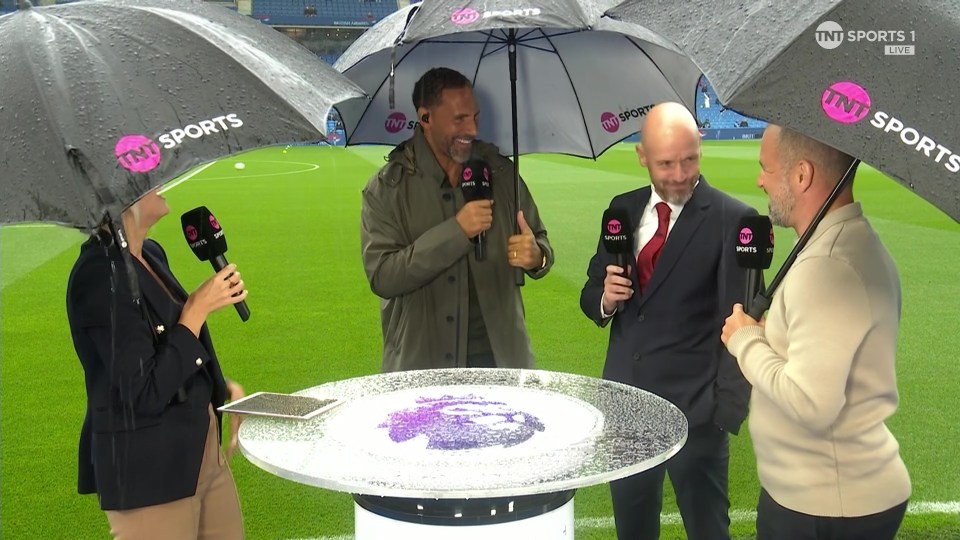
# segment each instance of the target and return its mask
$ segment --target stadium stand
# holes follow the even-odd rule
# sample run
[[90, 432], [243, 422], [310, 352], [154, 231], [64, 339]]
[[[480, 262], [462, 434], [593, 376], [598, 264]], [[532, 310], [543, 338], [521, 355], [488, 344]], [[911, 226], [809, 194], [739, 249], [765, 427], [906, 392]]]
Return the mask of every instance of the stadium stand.
[[705, 78], [701, 78], [697, 94], [697, 120], [701, 127], [707, 129], [762, 128], [766, 126], [765, 122], [741, 115], [733, 110], [727, 109], [721, 104], [713, 88]]
[[302, 0], [298, 1], [284, 0], [252, 0], [252, 17], [272, 26], [312, 26], [363, 27], [370, 26], [399, 8], [396, 0]]

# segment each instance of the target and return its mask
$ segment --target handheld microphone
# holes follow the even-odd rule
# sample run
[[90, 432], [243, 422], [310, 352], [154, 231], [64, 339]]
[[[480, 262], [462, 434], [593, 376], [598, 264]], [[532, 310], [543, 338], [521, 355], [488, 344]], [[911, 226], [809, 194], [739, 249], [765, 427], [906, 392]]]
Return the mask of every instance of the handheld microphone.
[[[224, 233], [218, 221], [205, 206], [201, 206], [182, 214], [181, 222], [185, 238], [196, 256], [201, 260], [209, 260], [217, 273], [229, 264], [224, 255], [227, 250], [227, 244]], [[245, 301], [234, 304], [242, 321], [247, 321], [250, 316], [250, 311]]]
[[748, 313], [754, 308], [757, 295], [763, 291], [763, 275], [762, 271], [770, 267], [774, 251], [774, 238], [772, 224], [768, 216], [746, 216], [741, 219], [737, 228], [737, 237], [735, 244], [737, 265], [741, 268], [747, 269], [746, 286], [746, 297], [744, 303], [744, 311]]
[[[477, 200], [488, 200], [492, 198], [492, 172], [489, 166], [485, 161], [478, 159], [471, 159], [463, 164], [460, 181], [460, 187], [466, 203]], [[485, 261], [485, 231], [470, 240], [475, 243], [475, 257], [477, 261]]]
[[[617, 257], [617, 265], [623, 269], [622, 275], [626, 276], [629, 263], [633, 258], [634, 247], [633, 236], [633, 230], [629, 215], [626, 209], [617, 207], [610, 207], [603, 213], [601, 235], [603, 244], [607, 252]], [[624, 301], [620, 300], [617, 305], [617, 310], [622, 312], [624, 308]]]

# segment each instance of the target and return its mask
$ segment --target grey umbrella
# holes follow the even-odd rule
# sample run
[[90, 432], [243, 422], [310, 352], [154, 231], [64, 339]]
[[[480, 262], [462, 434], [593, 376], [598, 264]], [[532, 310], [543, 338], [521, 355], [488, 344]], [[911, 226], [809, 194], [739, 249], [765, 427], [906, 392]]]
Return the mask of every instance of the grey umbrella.
[[956, 126], [960, 72], [956, 62], [960, 44], [960, 4], [954, 0], [912, 0], [908, 2], [877, 2], [870, 0], [810, 0], [799, 9], [795, 3], [730, 0], [629, 0], [606, 12], [611, 18], [641, 23], [672, 41], [695, 61], [715, 88], [722, 103], [736, 111], [794, 129], [847, 152], [891, 176], [954, 218], [960, 221], [960, 141]]
[[759, 293], [749, 314], [757, 319], [770, 305], [770, 299], [836, 197], [851, 180], [860, 159], [890, 175], [960, 222], [960, 145], [954, 120], [960, 81], [956, 55], [960, 49], [960, 3], [946, 0], [913, 0], [909, 2], [875, 2], [868, 0], [812, 0], [799, 10], [793, 4], [734, 0], [629, 0], [606, 12], [610, 17], [625, 21], [639, 21], [673, 41], [697, 63], [715, 88], [721, 101], [736, 111], [797, 130], [858, 158], [840, 181], [811, 224], [798, 241], [766, 291]]
[[519, 191], [519, 154], [534, 152], [553, 152], [595, 158], [614, 144], [641, 128], [645, 113], [655, 104], [666, 100], [682, 102], [694, 111], [696, 86], [700, 73], [693, 63], [666, 41], [642, 26], [601, 19], [602, 5], [589, 0], [532, 0], [521, 5], [503, 0], [479, 1], [441, 0], [413, 5], [384, 19], [361, 36], [334, 64], [372, 96], [371, 100], [350, 100], [337, 106], [347, 132], [347, 144], [370, 143], [397, 144], [410, 136], [417, 118], [411, 99], [414, 82], [432, 66], [455, 68], [472, 80], [481, 113], [479, 137], [511, 151], [517, 165], [514, 186]]
[[98, 226], [107, 212], [116, 218], [120, 211], [150, 189], [197, 165], [227, 154], [266, 145], [323, 138], [328, 111], [335, 102], [364, 95], [360, 89], [307, 50], [268, 26], [200, 0], [102, 0], [23, 9], [0, 19], [0, 223], [47, 221], [90, 230]]

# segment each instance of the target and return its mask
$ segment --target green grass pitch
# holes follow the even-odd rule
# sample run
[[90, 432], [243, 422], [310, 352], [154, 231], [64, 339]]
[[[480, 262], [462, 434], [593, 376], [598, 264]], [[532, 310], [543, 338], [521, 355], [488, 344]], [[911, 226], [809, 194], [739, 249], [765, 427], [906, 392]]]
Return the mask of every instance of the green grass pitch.
[[[241, 323], [232, 308], [214, 314], [209, 322], [225, 372], [251, 391], [289, 392], [331, 381], [379, 371], [380, 333], [377, 298], [369, 291], [362, 269], [359, 244], [360, 190], [382, 161], [385, 148], [276, 147], [223, 159], [165, 194], [173, 211], [153, 229], [153, 236], [163, 244], [181, 281], [191, 290], [212, 272], [208, 264], [196, 260], [179, 233], [179, 214], [202, 203], [211, 209], [225, 227], [230, 247], [228, 258], [239, 265], [249, 289], [250, 322]], [[10, 539], [107, 538], [107, 525], [94, 497], [76, 495], [76, 447], [84, 406], [83, 373], [72, 348], [64, 308], [66, 280], [84, 234], [58, 227], [0, 227], [0, 327], [2, 423], [2, 480], [0, 528]], [[863, 166], [854, 191], [900, 267], [904, 297], [898, 361], [901, 406], [888, 425], [898, 439], [913, 480], [913, 503], [900, 534], [901, 539], [960, 538], [960, 418], [956, 386], [960, 380], [957, 269], [960, 226], [901, 185]], [[539, 368], [600, 376], [608, 336], [582, 315], [577, 304], [588, 260], [595, 250], [601, 214], [613, 196], [649, 182], [629, 144], [615, 146], [596, 162], [563, 156], [539, 155], [521, 157], [521, 170], [538, 202], [557, 255], [553, 272], [541, 281], [528, 280], [523, 291], [529, 328]], [[242, 502], [249, 539], [348, 538], [354, 528], [351, 497], [286, 481], [259, 469], [237, 455], [232, 464]], [[702, 172], [711, 183], [767, 213], [765, 195], [756, 187], [758, 146], [756, 142], [705, 142]], [[731, 442], [730, 491], [735, 538], [753, 538], [758, 483], [747, 430]], [[577, 537], [585, 540], [614, 538], [607, 487], [580, 489], [576, 501]], [[668, 488], [662, 539], [684, 538]], [[778, 268], [794, 239], [792, 231], [777, 229], [777, 255], [772, 269]]]

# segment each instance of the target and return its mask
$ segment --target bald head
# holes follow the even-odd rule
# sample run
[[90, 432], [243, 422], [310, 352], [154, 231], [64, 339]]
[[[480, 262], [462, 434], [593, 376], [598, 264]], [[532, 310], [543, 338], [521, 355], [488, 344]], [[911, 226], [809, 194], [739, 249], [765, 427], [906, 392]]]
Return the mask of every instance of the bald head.
[[690, 198], [700, 175], [700, 134], [694, 117], [683, 105], [673, 102], [666, 102], [653, 107], [647, 115], [641, 131], [641, 143], [637, 145], [637, 152], [641, 165], [647, 169], [654, 189], [661, 199], [674, 204], [685, 204]]
[[641, 132], [641, 143], [646, 146], [654, 140], [674, 135], [688, 137], [695, 141], [699, 144], [700, 137], [698, 127], [695, 119], [689, 110], [681, 104], [676, 102], [663, 102], [653, 107], [646, 116]]

